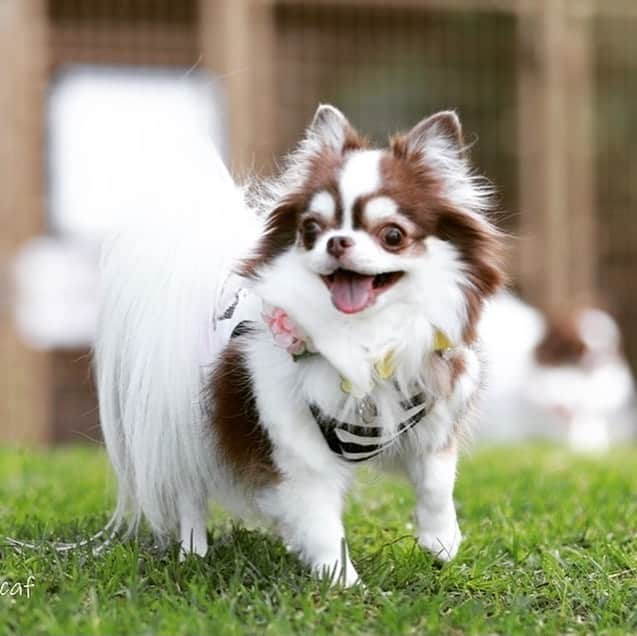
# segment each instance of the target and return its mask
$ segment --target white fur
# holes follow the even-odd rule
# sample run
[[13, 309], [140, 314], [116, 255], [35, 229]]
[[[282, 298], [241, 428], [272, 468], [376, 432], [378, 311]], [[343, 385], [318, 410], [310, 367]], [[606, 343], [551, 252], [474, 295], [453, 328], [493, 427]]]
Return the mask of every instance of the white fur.
[[[113, 522], [118, 527], [127, 517], [134, 527], [143, 515], [159, 537], [176, 531], [180, 518], [198, 516], [191, 511], [201, 510], [219, 476], [211, 459], [213, 439], [207, 430], [200, 398], [207, 369], [225, 344], [212, 338], [210, 326], [215, 318], [215, 308], [224, 291], [223, 285], [240, 252], [246, 252], [261, 232], [260, 221], [247, 210], [219, 158], [212, 155], [210, 165], [210, 198], [197, 210], [182, 211], [172, 218], [146, 219], [121, 233], [105, 246], [102, 265], [102, 300], [95, 353], [102, 428], [109, 455], [119, 479], [119, 499]], [[215, 207], [205, 207], [212, 200]]]
[[343, 203], [343, 210], [344, 214], [343, 227], [351, 230], [352, 224], [352, 211], [355, 201], [360, 197], [374, 192], [381, 186], [380, 163], [382, 155], [381, 151], [374, 150], [370, 151], [359, 151], [352, 153], [344, 165], [339, 182], [339, 188]]
[[[330, 451], [307, 407], [315, 401], [325, 412], [352, 422], [356, 396], [370, 392], [378, 404], [380, 422], [390, 437], [405, 416], [397, 401], [425, 388], [434, 402], [426, 418], [382, 455], [377, 464], [404, 467], [416, 486], [420, 544], [444, 560], [456, 553], [460, 539], [452, 498], [456, 458], [454, 442], [481, 381], [481, 367], [475, 350], [460, 344], [467, 311], [462, 290], [468, 280], [456, 247], [439, 239], [427, 238], [422, 255], [403, 256], [385, 252], [364, 232], [351, 230], [351, 208], [356, 198], [379, 188], [379, 152], [359, 151], [348, 160], [339, 182], [350, 231], [356, 242], [350, 266], [369, 273], [402, 270], [406, 274], [373, 305], [358, 314], [346, 316], [334, 307], [319, 274], [335, 269], [322, 240], [309, 253], [297, 245], [260, 267], [255, 281], [244, 281], [231, 273], [238, 260], [250, 255], [262, 230], [263, 217], [251, 212], [218, 159], [210, 167], [210, 199], [200, 209], [172, 219], [156, 218], [123, 234], [106, 250], [103, 264], [104, 296], [96, 353], [101, 416], [106, 444], [119, 481], [119, 498], [113, 526], [146, 518], [159, 539], [178, 534], [185, 551], [206, 552], [205, 522], [208, 502], [212, 497], [236, 509], [258, 512], [273, 523], [287, 544], [317, 573], [337, 576], [346, 586], [359, 580], [347, 552], [341, 514], [354, 467]], [[265, 487], [243, 482], [225, 459], [214, 435], [214, 402], [208, 406], [201, 393], [235, 323], [247, 319], [257, 322], [257, 330], [242, 342], [262, 426], [268, 434], [280, 479]], [[280, 181], [268, 185], [251, 198], [259, 211], [267, 211], [307, 175], [307, 161], [323, 143], [337, 149], [345, 140], [346, 119], [332, 107], [323, 107]], [[284, 309], [311, 339], [321, 355], [296, 362], [276, 344], [260, 317], [262, 301]], [[451, 363], [432, 351], [435, 331], [442, 330], [456, 346], [445, 355], [464, 357], [466, 370], [453, 386], [450, 381]], [[391, 350], [394, 355], [395, 374], [390, 380], [379, 377], [373, 365]], [[240, 302], [232, 320], [221, 320], [223, 309], [238, 295]], [[351, 396], [340, 391], [342, 377], [355, 385]], [[312, 204], [329, 213], [327, 198], [316, 199]], [[212, 408], [213, 426], [205, 409]]]
[[321, 217], [324, 222], [329, 223], [334, 221], [336, 205], [333, 196], [324, 190], [314, 195], [309, 205], [309, 212], [316, 214]]
[[448, 561], [456, 555], [462, 538], [458, 524], [453, 499], [453, 490], [456, 476], [457, 454], [455, 446], [425, 455], [412, 455], [408, 462], [408, 473], [414, 485], [417, 497], [416, 516], [419, 543], [442, 560]]
[[385, 196], [378, 196], [380, 197], [375, 197], [368, 201], [364, 209], [364, 216], [366, 221], [371, 224], [375, 224], [380, 222], [397, 213], [398, 209], [397, 203], [389, 197]]

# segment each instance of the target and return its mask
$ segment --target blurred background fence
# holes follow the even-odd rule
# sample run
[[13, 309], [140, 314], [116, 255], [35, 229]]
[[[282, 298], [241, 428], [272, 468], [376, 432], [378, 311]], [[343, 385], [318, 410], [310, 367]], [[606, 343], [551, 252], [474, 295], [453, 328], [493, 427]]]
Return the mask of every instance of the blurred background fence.
[[[89, 378], [89, 341], [34, 347], [16, 325], [12, 276], [16, 255], [39, 234], [64, 240], [64, 230], [54, 219], [60, 214], [52, 194], [67, 178], [52, 161], [51, 147], [61, 135], [50, 112], [64, 78], [80, 69], [85, 73], [128, 69], [136, 73], [171, 72], [163, 77], [207, 76], [215, 82], [210, 107], [222, 118], [223, 130], [218, 139], [235, 174], [272, 172], [275, 158], [293, 146], [320, 101], [338, 105], [360, 129], [378, 141], [439, 108], [456, 108], [463, 121], [475, 164], [499, 187], [503, 211], [499, 223], [512, 235], [509, 264], [514, 286], [534, 304], [603, 301], [620, 320], [632, 365], [637, 364], [637, 152], [637, 117], [637, 3], [630, 0], [125, 0], [0, 0], [0, 274], [0, 439], [11, 442], [48, 442], [98, 436], [95, 394]], [[86, 162], [105, 152], [96, 141], [81, 159]], [[178, 132], [186, 122], [181, 115], [170, 123]], [[121, 185], [112, 179], [106, 186], [115, 191]], [[153, 170], [140, 160], [139, 173]], [[102, 161], [118, 162], [113, 153]], [[39, 320], [48, 322], [45, 308]]]

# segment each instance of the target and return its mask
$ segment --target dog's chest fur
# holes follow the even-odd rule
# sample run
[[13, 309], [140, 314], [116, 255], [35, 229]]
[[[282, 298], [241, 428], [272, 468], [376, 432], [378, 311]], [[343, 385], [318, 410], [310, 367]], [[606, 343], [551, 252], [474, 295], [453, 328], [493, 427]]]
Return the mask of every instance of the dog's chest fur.
[[[264, 324], [255, 320], [229, 341], [225, 351], [212, 373], [209, 385], [210, 423], [222, 461], [248, 486], [260, 486], [279, 478], [289, 461], [305, 464], [308, 470], [322, 471], [330, 464], [347, 471], [345, 460], [330, 449], [309, 406], [318, 405], [322, 412], [345, 422], [356, 422], [358, 399], [342, 391], [342, 378], [334, 367], [319, 354], [296, 361], [284, 350], [276, 346]], [[378, 409], [375, 422], [388, 437], [395, 435], [399, 424], [405, 420], [405, 412], [400, 402], [424, 391], [428, 404], [426, 414], [413, 428], [396, 438], [395, 442], [372, 461], [395, 465], [407, 451], [429, 452], [445, 448], [463, 427], [468, 408], [480, 383], [480, 364], [473, 349], [463, 348], [446, 357], [432, 352], [421, 361], [421, 372], [402, 393], [394, 376], [374, 384], [367, 393]]]

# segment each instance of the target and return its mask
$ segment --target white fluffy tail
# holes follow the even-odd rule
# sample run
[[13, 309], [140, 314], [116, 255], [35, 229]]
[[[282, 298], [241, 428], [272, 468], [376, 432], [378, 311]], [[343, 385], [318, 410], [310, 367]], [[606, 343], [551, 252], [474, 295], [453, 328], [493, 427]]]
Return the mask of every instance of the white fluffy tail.
[[102, 301], [95, 352], [101, 424], [108, 452], [118, 479], [118, 504], [110, 525], [114, 530], [126, 525], [133, 530], [143, 516], [160, 539], [176, 531], [182, 506], [206, 506], [214, 461], [202, 395], [207, 368], [214, 360], [223, 344], [212, 330], [214, 316], [230, 273], [238, 260], [249, 253], [261, 230], [261, 220], [251, 211], [216, 153], [208, 169], [192, 178], [205, 179], [205, 199], [190, 203], [187, 210], [177, 210], [140, 220], [105, 245], [102, 264]]

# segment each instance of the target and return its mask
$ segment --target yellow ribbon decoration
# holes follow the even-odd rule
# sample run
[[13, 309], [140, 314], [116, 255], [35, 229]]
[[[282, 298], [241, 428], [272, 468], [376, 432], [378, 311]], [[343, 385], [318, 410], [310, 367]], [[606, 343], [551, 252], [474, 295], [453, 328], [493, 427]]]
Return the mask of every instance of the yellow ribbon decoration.
[[382, 359], [374, 363], [374, 367], [379, 377], [384, 380], [389, 378], [394, 374], [395, 370], [393, 358], [393, 351], [390, 350]]
[[443, 352], [453, 347], [452, 343], [445, 333], [438, 329], [437, 329], [434, 336], [434, 352]]
[[[374, 368], [380, 379], [385, 380], [394, 375], [395, 369], [392, 349], [386, 353], [384, 357], [374, 363]], [[434, 336], [433, 350], [437, 353], [441, 353], [452, 348], [453, 344], [445, 333], [439, 329], [436, 329]], [[351, 381], [341, 376], [340, 387], [343, 393], [350, 394], [353, 388]]]

